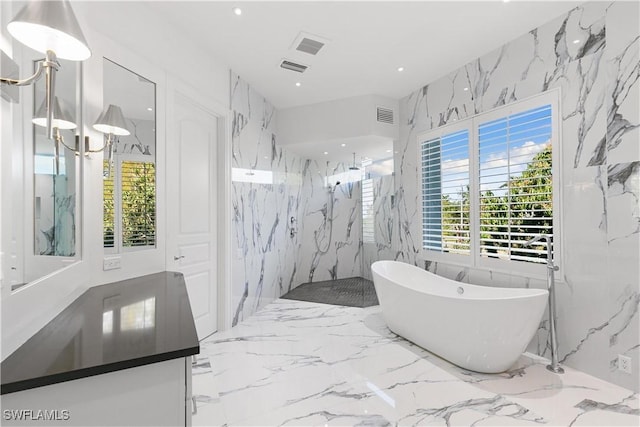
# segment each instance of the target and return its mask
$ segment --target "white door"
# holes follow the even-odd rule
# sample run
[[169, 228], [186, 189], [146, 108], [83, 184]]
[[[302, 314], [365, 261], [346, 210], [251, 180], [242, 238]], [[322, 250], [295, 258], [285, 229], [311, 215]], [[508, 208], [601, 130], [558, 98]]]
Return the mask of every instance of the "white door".
[[167, 116], [168, 127], [167, 138], [167, 266], [169, 270], [183, 272], [199, 339], [206, 337], [217, 330], [217, 265], [216, 239], [217, 209], [216, 157], [218, 137], [217, 116], [182, 94], [175, 92], [175, 97]]

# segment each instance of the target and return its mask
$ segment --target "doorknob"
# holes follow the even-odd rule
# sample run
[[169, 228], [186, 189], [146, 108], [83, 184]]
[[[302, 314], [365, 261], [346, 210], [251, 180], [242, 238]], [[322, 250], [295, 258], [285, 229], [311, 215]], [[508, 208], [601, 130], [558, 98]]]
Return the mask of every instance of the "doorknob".
[[175, 256], [174, 254], [174, 260], [176, 260], [177, 262], [177, 260], [185, 258], [185, 256], [184, 255], [180, 256]]

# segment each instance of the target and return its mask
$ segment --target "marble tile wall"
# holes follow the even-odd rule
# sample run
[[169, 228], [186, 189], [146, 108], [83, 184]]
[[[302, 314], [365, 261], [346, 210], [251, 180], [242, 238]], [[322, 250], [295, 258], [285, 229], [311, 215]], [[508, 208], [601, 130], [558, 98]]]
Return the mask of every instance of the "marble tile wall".
[[359, 182], [343, 182], [332, 191], [325, 184], [325, 177], [335, 177], [329, 179], [329, 184], [333, 185], [339, 175], [347, 173], [349, 165], [344, 163], [322, 165], [315, 161], [308, 161], [308, 168], [303, 172], [304, 204], [298, 216], [299, 229], [298, 240], [301, 244], [297, 259], [298, 270], [296, 277], [298, 284], [350, 277], [361, 276], [362, 218], [361, 186]]
[[277, 145], [276, 109], [239, 76], [231, 73], [231, 91], [233, 166], [232, 203], [233, 211], [232, 232], [233, 248], [232, 283], [233, 325], [249, 316], [261, 307], [303, 283], [361, 275], [361, 207], [359, 183], [343, 183], [331, 194], [324, 179], [348, 170], [348, 164], [331, 164], [305, 159]]
[[[562, 187], [563, 277], [557, 288], [560, 359], [565, 364], [637, 391], [639, 387], [638, 366], [640, 343], [638, 306], [640, 301], [639, 277], [640, 197], [639, 86], [639, 4], [635, 2], [588, 2], [407, 96], [400, 102], [400, 139], [395, 148], [396, 192], [393, 244], [396, 259], [422, 266], [451, 278], [496, 286], [543, 287], [545, 283], [519, 276], [431, 262], [420, 253], [421, 237], [418, 195], [417, 135], [423, 131], [555, 88], [560, 88], [562, 112]], [[543, 321], [529, 351], [548, 357], [547, 322]], [[632, 356], [634, 375], [617, 372], [617, 353]]]

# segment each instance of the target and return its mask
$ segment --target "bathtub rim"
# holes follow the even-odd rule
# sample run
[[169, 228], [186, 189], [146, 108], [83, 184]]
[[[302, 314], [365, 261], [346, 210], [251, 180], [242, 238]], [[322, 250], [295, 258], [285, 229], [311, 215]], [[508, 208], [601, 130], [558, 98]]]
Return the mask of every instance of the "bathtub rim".
[[[477, 301], [490, 300], [507, 300], [512, 299], [535, 298], [542, 296], [548, 297], [549, 293], [547, 289], [531, 288], [522, 288], [498, 287], [465, 283], [436, 274], [412, 264], [406, 263], [401, 261], [387, 260], [379, 260], [371, 264], [371, 272], [395, 284], [412, 290], [418, 292], [427, 293], [434, 296], [445, 298], [453, 298]], [[426, 276], [432, 276], [440, 280], [445, 284], [458, 287], [463, 287], [464, 291], [468, 289], [482, 293], [490, 293], [490, 295], [477, 296], [477, 295], [472, 296], [463, 294], [458, 294], [450, 295], [439, 292], [431, 292], [428, 290], [418, 288], [409, 284], [400, 282], [387, 274], [382, 273], [379, 268], [373, 269], [377, 265], [394, 264], [400, 264], [404, 266], [400, 268], [416, 269]], [[506, 292], [508, 295], [498, 295], [499, 292]]]

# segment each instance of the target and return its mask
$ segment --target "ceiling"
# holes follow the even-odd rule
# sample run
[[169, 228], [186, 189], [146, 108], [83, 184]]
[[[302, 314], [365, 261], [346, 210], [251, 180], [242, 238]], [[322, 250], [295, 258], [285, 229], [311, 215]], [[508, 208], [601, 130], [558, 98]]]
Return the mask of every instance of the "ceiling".
[[[118, 26], [140, 28], [140, 40], [129, 40], [133, 45], [163, 38], [154, 29], [169, 27], [220, 63], [231, 68], [280, 110], [363, 95], [380, 95], [399, 100], [410, 93], [564, 13], [582, 2], [578, 1], [407, 1], [210, 1], [157, 1], [89, 2], [88, 13], [94, 16], [113, 11], [117, 4]], [[288, 144], [287, 148], [308, 159], [352, 162], [352, 153], [356, 151], [358, 163], [363, 158], [381, 159], [391, 156], [393, 140], [370, 136], [341, 140], [324, 141], [320, 144]], [[294, 42], [302, 32], [317, 36], [327, 42], [316, 56], [295, 50]], [[282, 69], [278, 65], [284, 59], [308, 65], [309, 69], [302, 74]], [[242, 8], [241, 16], [234, 15], [234, 7]], [[145, 25], [150, 18], [155, 21], [153, 26]]]
[[[194, 1], [173, 1], [147, 2], [147, 6], [160, 14], [172, 26], [238, 73], [277, 108], [282, 109], [360, 95], [376, 94], [398, 99], [457, 68], [575, 7], [581, 1], [492, 1], [315, 1]], [[302, 31], [327, 39], [328, 43], [314, 56], [293, 49], [293, 42]], [[307, 64], [309, 68], [303, 75], [278, 67], [283, 58]], [[242, 15], [235, 16], [233, 7], [241, 7]], [[397, 67], [405, 67], [400, 73]]]

